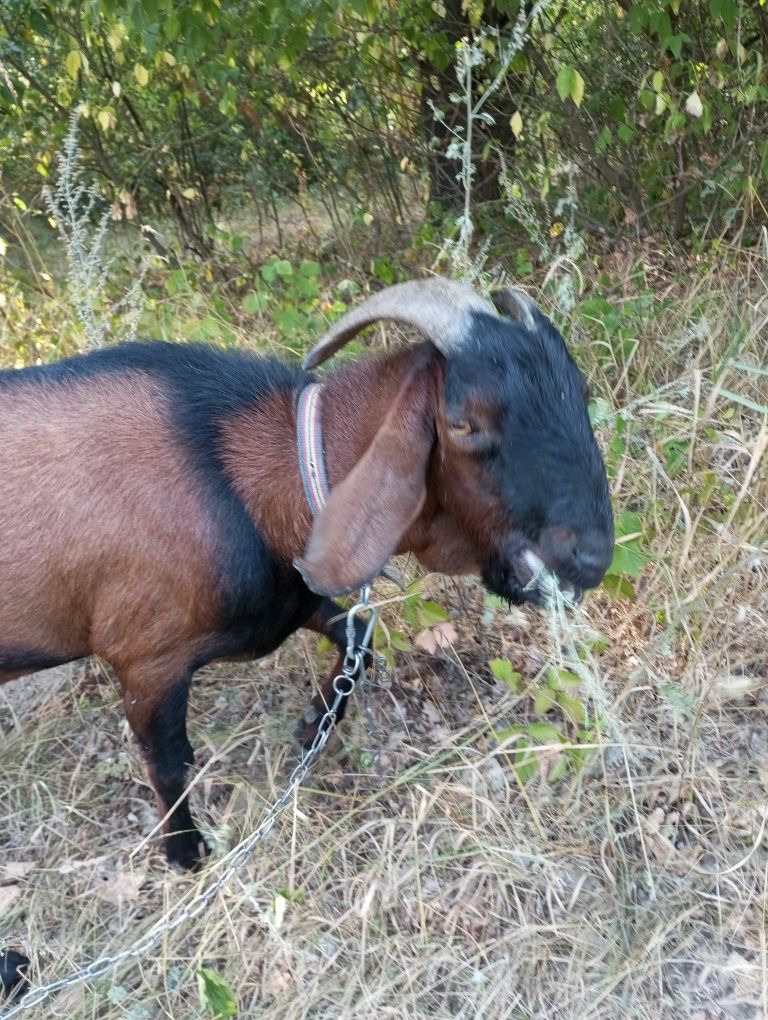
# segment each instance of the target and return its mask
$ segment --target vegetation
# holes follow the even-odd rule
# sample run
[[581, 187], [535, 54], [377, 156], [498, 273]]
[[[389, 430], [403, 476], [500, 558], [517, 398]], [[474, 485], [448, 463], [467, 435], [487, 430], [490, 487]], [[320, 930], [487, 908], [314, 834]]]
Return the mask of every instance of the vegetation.
[[765, 212], [760, 198], [768, 168], [767, 80], [768, 8], [762, 0], [651, 0], [572, 4], [562, 0], [538, 0], [530, 24], [517, 0], [378, 0], [242, 3], [102, 0], [98, 2], [5, 0], [0, 5], [0, 110], [6, 127], [2, 144], [5, 186], [26, 201], [38, 191], [34, 178], [48, 178], [72, 108], [83, 109], [83, 142], [95, 180], [117, 215], [137, 225], [172, 215], [181, 252], [207, 258], [217, 249], [240, 251], [247, 237], [221, 227], [222, 217], [247, 202], [261, 220], [278, 220], [286, 198], [306, 207], [308, 193], [322, 197], [329, 217], [341, 228], [348, 207], [381, 223], [410, 224], [412, 207], [426, 198], [448, 212], [464, 200], [455, 160], [467, 130], [466, 81], [456, 82], [457, 52], [463, 51], [474, 94], [482, 96], [501, 70], [503, 78], [474, 122], [475, 184], [487, 222], [514, 221], [521, 188], [545, 215], [562, 199], [565, 168], [572, 164], [581, 174], [580, 220], [600, 229], [671, 227], [675, 234], [709, 241], [725, 228], [750, 232]]
[[[308, 348], [323, 326], [369, 289], [436, 269], [487, 284], [521, 279], [561, 326], [590, 380], [592, 418], [606, 456], [618, 527], [613, 566], [582, 612], [510, 610], [472, 582], [421, 575], [405, 562], [406, 590], [381, 582], [378, 646], [395, 672], [372, 693], [379, 732], [371, 739], [359, 706], [323, 757], [314, 779], [240, 877], [144, 960], [62, 993], [51, 1007], [70, 1017], [371, 1017], [754, 1017], [768, 1015], [768, 962], [765, 945], [768, 802], [768, 472], [768, 210], [768, 7], [763, 0], [669, 0], [520, 4], [515, 0], [336, 0], [241, 3], [156, 0], [0, 1], [0, 367], [23, 366], [135, 335], [242, 346], [292, 359]], [[150, 835], [156, 821], [113, 677], [97, 662], [0, 687], [0, 944], [22, 947], [33, 959], [35, 981], [48, 981], [129, 944], [207, 879], [167, 874]], [[304, 635], [264, 662], [206, 669], [195, 686], [190, 729], [201, 754], [192, 796], [219, 856], [253, 830], [291, 771], [290, 729], [332, 653]]]

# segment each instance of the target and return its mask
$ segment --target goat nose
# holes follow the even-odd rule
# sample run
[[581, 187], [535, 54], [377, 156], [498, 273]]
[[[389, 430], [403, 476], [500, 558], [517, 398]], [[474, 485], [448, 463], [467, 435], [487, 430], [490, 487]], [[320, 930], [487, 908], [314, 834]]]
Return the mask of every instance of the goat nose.
[[600, 583], [612, 560], [614, 547], [613, 536], [596, 531], [592, 531], [579, 535], [572, 552], [574, 563], [588, 587], [593, 587]]

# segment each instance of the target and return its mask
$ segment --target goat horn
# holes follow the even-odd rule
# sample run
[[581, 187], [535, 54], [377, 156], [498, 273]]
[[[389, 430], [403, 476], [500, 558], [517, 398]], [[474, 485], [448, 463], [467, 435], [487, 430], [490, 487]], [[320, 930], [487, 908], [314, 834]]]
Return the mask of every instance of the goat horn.
[[520, 322], [528, 329], [536, 329], [536, 320], [535, 316], [538, 311], [536, 304], [528, 295], [521, 291], [507, 287], [492, 292], [490, 296], [497, 311], [503, 315]]
[[303, 364], [306, 369], [315, 368], [339, 349], [366, 326], [378, 320], [392, 320], [414, 326], [445, 355], [449, 356], [461, 346], [471, 329], [469, 316], [473, 311], [494, 315], [492, 306], [482, 298], [467, 284], [439, 278], [406, 282], [389, 287], [373, 295], [360, 305], [347, 313], [327, 331], [305, 358]]

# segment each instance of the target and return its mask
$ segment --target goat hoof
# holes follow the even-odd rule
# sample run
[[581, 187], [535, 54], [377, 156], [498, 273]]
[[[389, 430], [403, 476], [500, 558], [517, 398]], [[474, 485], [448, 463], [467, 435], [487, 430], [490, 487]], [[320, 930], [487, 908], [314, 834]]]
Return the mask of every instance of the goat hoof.
[[166, 837], [166, 855], [169, 866], [175, 870], [196, 872], [200, 870], [211, 851], [200, 833], [195, 830], [175, 833]]
[[13, 1000], [18, 1000], [27, 992], [29, 983], [26, 974], [26, 969], [30, 963], [30, 959], [23, 954], [11, 949], [0, 950], [0, 996]]

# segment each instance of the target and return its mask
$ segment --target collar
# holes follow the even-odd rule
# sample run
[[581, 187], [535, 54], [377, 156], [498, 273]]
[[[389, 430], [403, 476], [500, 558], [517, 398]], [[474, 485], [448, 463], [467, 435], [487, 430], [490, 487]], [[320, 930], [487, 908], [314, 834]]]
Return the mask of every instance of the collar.
[[300, 392], [297, 409], [297, 439], [299, 466], [305, 493], [313, 517], [317, 516], [326, 504], [330, 493], [325, 469], [320, 414], [322, 384], [310, 383]]

